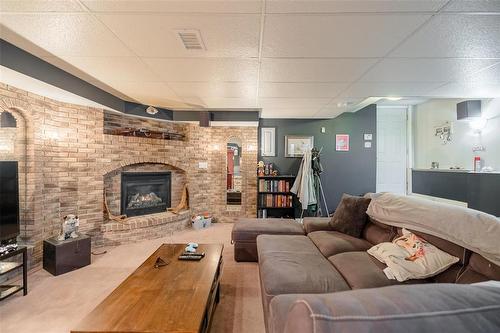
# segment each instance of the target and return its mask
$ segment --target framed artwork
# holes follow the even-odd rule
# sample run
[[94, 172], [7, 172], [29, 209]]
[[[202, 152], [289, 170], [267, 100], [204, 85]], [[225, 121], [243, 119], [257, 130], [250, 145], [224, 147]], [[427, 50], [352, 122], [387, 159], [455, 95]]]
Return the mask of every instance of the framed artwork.
[[289, 135], [285, 137], [285, 157], [302, 157], [305, 151], [312, 149], [314, 146], [314, 136], [305, 136]]
[[349, 151], [349, 135], [347, 134], [337, 134], [336, 137], [336, 151]]
[[276, 128], [274, 127], [262, 127], [261, 130], [261, 156], [276, 156], [276, 151], [275, 136]]

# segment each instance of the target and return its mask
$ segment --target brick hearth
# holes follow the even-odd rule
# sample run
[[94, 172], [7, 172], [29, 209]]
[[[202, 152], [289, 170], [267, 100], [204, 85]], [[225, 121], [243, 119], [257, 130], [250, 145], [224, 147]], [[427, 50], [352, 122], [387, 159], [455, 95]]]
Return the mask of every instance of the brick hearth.
[[[221, 222], [240, 216], [254, 216], [256, 212], [256, 182], [255, 167], [257, 159], [257, 127], [218, 127], [202, 128], [195, 124], [170, 122], [133, 118], [109, 113], [99, 109], [60, 102], [0, 83], [0, 112], [10, 112], [18, 121], [18, 129], [0, 132], [0, 160], [18, 160], [20, 165], [21, 241], [34, 246], [33, 261], [39, 263], [42, 253], [42, 240], [58, 234], [62, 217], [68, 214], [77, 214], [80, 218], [80, 231], [92, 236], [94, 246], [108, 242], [137, 240], [150, 235], [162, 236], [164, 232], [183, 224], [166, 213], [155, 222], [133, 220], [127, 221], [130, 228], [128, 233], [109, 223], [103, 211], [104, 188], [113, 187], [113, 178], [119, 170], [132, 170], [137, 167], [154, 168], [170, 168], [175, 176], [187, 184], [190, 192], [191, 213], [209, 211]], [[241, 211], [228, 211], [225, 203], [226, 169], [226, 144], [231, 137], [239, 138], [243, 142], [242, 161], [243, 190]], [[126, 137], [108, 134], [113, 128], [128, 125], [139, 127], [166, 129], [184, 134], [187, 138], [181, 142], [146, 138]], [[179, 201], [179, 189], [175, 188], [173, 204]], [[199, 169], [199, 162], [208, 162], [208, 169]], [[115, 210], [116, 196], [109, 202]]]

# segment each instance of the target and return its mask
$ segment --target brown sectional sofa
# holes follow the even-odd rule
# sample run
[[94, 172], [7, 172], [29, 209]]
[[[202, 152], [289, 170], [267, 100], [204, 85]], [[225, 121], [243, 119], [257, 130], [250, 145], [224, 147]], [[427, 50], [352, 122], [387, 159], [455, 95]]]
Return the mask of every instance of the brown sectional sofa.
[[[364, 228], [361, 239], [330, 230], [328, 223], [329, 218], [305, 218], [302, 234], [298, 234], [297, 223], [282, 220], [278, 223], [286, 224], [295, 231], [293, 235], [260, 234], [256, 236], [256, 243], [260, 272], [261, 290], [267, 332], [283, 332], [274, 329], [272, 324], [277, 318], [270, 319], [271, 303], [279, 295], [295, 295], [296, 300], [304, 295], [334, 293], [351, 290], [437, 282], [442, 283], [458, 283], [462, 284], [493, 280], [500, 280], [500, 267], [488, 261], [479, 255], [450, 242], [431, 235], [415, 232], [420, 236], [440, 249], [460, 258], [459, 262], [435, 277], [425, 280], [411, 280], [403, 283], [387, 279], [383, 271], [386, 266], [368, 254], [366, 250], [375, 244], [391, 241], [401, 233], [400, 229], [370, 220]], [[265, 224], [274, 223], [268, 220]], [[258, 225], [262, 223], [253, 221]]]

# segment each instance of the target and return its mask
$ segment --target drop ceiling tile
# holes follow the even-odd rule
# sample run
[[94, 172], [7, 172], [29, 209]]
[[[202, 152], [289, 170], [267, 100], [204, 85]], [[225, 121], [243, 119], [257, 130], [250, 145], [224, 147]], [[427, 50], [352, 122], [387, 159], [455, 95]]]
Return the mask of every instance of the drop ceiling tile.
[[211, 81], [242, 81], [255, 83], [257, 79], [258, 63], [256, 59], [215, 58], [142, 58], [148, 65], [166, 81], [186, 82], [187, 81], [200, 81], [204, 82]]
[[241, 98], [255, 98], [256, 92], [256, 87], [255, 83], [243, 82], [168, 82], [169, 87], [173, 89], [178, 96], [195, 96], [206, 97]]
[[159, 12], [182, 13], [260, 13], [262, 1], [258, 0], [249, 1], [245, 0], [227, 0], [223, 1], [201, 0], [196, 1], [190, 0], [146, 1], [127, 1], [105, 0], [84, 0], [82, 1], [92, 12], [132, 12], [136, 13], [145, 12], [161, 13]]
[[462, 80], [458, 80], [461, 81], [470, 82], [476, 84], [500, 84], [500, 63], [483, 70], [476, 73], [472, 75], [468, 76]]
[[448, 58], [432, 59], [427, 58], [423, 59], [393, 58], [389, 58], [383, 60], [362, 77], [360, 81], [369, 82], [383, 81], [392, 82], [407, 82], [452, 81], [465, 77], [470, 74], [492, 65], [499, 60], [469, 59], [452, 59]]
[[292, 83], [288, 83], [264, 82], [260, 84], [259, 93], [259, 97], [282, 97], [291, 98], [295, 97], [306, 98], [332, 98], [339, 94], [342, 90], [348, 86], [348, 83], [337, 83], [333, 82], [329, 83], [298, 83], [300, 82]]
[[76, 1], [72, 0], [0, 0], [0, 12], [66, 12], [83, 11], [83, 9]]
[[[100, 19], [126, 44], [140, 56], [149, 57], [256, 57], [258, 53], [260, 22], [260, 15], [248, 14], [214, 15], [205, 14], [201, 15], [159, 14], [155, 15], [149, 14], [97, 14]], [[177, 35], [175, 31], [180, 29], [195, 29], [199, 31], [207, 50], [186, 50]]]
[[430, 17], [429, 15], [355, 15], [266, 15], [263, 49], [263, 57], [382, 57]]
[[195, 106], [207, 108], [218, 109], [226, 109], [249, 108], [256, 108], [256, 103], [254, 98], [246, 98], [212, 97], [205, 97], [201, 98], [197, 96], [193, 96], [191, 97], [187, 96], [182, 99], [187, 103], [191, 103]]
[[500, 12], [500, 1], [496, 0], [453, 0], [449, 6], [444, 9], [445, 12]]
[[329, 108], [323, 108], [321, 109], [312, 116], [315, 118], [320, 118], [318, 119], [327, 118], [334, 118], [343, 113], [347, 111], [347, 109], [345, 108], [331, 107], [327, 107]]
[[137, 57], [62, 57], [63, 60], [98, 80], [103, 82], [114, 81], [118, 79], [125, 81], [140, 82], [148, 82], [161, 81], [158, 76], [153, 73], [146, 64], [142, 63]]
[[500, 83], [491, 83], [465, 82], [461, 83], [457, 82], [452, 82], [431, 91], [426, 94], [429, 96], [437, 97], [456, 98], [500, 98]]
[[414, 35], [404, 42], [396, 51], [391, 54], [391, 57], [459, 57], [482, 58], [500, 58], [500, 15], [455, 15], [447, 14], [436, 16], [426, 25]]
[[54, 55], [59, 56], [130, 56], [132, 55], [126, 47], [108, 30], [96, 20], [86, 14], [70, 13], [72, 14], [61, 14], [44, 13], [42, 14], [4, 14], [0, 15], [0, 22], [9, 29], [16, 32], [17, 34]]
[[155, 99], [166, 99], [171, 100], [182, 101], [167, 85], [161, 82], [134, 82], [122, 81], [117, 78], [115, 79], [117, 80], [109, 82], [108, 83], [111, 87], [136, 100], [142, 103], [152, 105], [156, 105], [150, 102]]
[[311, 118], [318, 112], [319, 108], [293, 108], [287, 107], [289, 108], [283, 108], [267, 107], [262, 109], [261, 114], [261, 118]]
[[326, 98], [272, 98], [264, 97], [259, 99], [259, 103], [262, 108], [319, 108], [324, 106], [332, 99]]
[[298, 1], [282, 0], [266, 0], [266, 13], [354, 13], [352, 12], [364, 13], [375, 12], [379, 13], [384, 12], [410, 12], [414, 11], [421, 12], [434, 12], [440, 9], [447, 1], [442, 0], [407, 0], [403, 1], [399, 0], [395, 1], [380, 0], [357, 1], [359, 0], [337, 0], [333, 1], [317, 0]]
[[431, 90], [439, 86], [444, 84], [444, 82], [359, 82], [354, 84], [346, 91], [342, 93], [342, 97], [381, 97], [388, 96], [386, 97], [395, 96], [417, 96], [422, 95]]
[[376, 62], [376, 59], [279, 59], [263, 58], [261, 68], [261, 80], [272, 82], [350, 82], [355, 80], [372, 65]]

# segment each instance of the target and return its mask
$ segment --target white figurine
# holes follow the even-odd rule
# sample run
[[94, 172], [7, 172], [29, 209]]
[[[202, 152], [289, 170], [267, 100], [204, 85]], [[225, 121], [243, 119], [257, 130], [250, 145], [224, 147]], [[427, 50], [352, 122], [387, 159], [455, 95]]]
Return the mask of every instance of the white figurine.
[[64, 217], [64, 222], [62, 223], [61, 232], [58, 237], [58, 240], [61, 241], [71, 238], [76, 238], [79, 236], [77, 232], [78, 230], [79, 224], [79, 220], [78, 216], [71, 214]]

